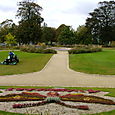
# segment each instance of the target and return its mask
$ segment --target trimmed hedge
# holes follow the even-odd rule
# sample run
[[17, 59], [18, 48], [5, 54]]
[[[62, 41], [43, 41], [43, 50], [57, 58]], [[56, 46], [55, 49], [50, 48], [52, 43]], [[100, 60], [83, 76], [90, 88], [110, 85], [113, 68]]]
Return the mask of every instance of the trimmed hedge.
[[102, 48], [94, 47], [77, 47], [79, 48], [74, 48], [68, 51], [70, 55], [71, 54], [74, 54], [87, 53], [99, 52], [102, 51]]
[[18, 46], [0, 46], [0, 50], [19, 50], [21, 48]]
[[24, 52], [35, 53], [42, 53], [47, 54], [45, 53], [50, 54], [48, 53], [52, 54], [56, 54], [58, 52], [52, 49], [45, 49], [42, 47], [38, 48], [30, 46], [25, 46], [27, 47], [21, 47], [20, 50]]

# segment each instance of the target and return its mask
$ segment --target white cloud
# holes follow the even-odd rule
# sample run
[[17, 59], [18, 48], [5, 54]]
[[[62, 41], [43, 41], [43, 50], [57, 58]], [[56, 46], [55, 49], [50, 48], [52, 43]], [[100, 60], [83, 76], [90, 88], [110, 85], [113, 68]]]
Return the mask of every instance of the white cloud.
[[[43, 8], [43, 11], [41, 11], [41, 14], [45, 21], [48, 25], [49, 26], [53, 27], [57, 27], [63, 24], [69, 25], [76, 29], [79, 25], [85, 24], [85, 21], [88, 16], [88, 13], [94, 10], [97, 6], [99, 1], [104, 1], [102, 0], [33, 0], [36, 2]], [[16, 22], [17, 20], [15, 18], [16, 13], [18, 6], [17, 7], [17, 2], [23, 1], [21, 0], [6, 0], [2, 1], [2, 0], [0, 2], [0, 22], [5, 20], [6, 19], [12, 19]]]
[[85, 21], [88, 16], [88, 13], [92, 11], [93, 11], [94, 7], [95, 9], [99, 1], [100, 0], [97, 0], [93, 1], [95, 0], [37, 0], [37, 3], [43, 7], [42, 15], [44, 18], [46, 22], [49, 26], [53, 26], [57, 27], [61, 24], [65, 24], [70, 25], [74, 28], [76, 28], [80, 25], [85, 24]]

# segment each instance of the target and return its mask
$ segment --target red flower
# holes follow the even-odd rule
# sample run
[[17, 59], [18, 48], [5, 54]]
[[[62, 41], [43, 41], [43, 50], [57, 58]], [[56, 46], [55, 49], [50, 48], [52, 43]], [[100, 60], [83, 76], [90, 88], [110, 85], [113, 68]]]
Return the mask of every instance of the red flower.
[[13, 88], [10, 88], [6, 89], [6, 91], [13, 91], [15, 89]]
[[97, 90], [88, 89], [87, 91], [90, 93], [96, 93], [101, 91]]
[[56, 97], [54, 96], [58, 96], [60, 95], [56, 92], [50, 92], [46, 94], [48, 95], [46, 96]]

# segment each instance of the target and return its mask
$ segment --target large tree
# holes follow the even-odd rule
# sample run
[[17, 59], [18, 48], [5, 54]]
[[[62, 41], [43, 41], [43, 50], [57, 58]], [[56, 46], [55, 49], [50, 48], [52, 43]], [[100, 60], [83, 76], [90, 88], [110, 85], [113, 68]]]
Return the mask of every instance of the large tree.
[[76, 40], [76, 44], [91, 44], [92, 42], [92, 37], [88, 29], [85, 25], [82, 25], [78, 27], [76, 33], [75, 31]]
[[115, 40], [115, 36], [114, 38], [115, 34], [115, 1], [105, 1], [103, 2], [99, 2], [99, 7], [95, 9], [94, 10], [93, 12], [89, 13], [90, 15], [89, 19], [88, 17], [86, 21], [86, 25], [90, 30], [91, 34], [92, 34], [94, 39], [94, 43], [106, 44], [107, 43], [108, 45], [109, 41], [111, 41]]
[[25, 0], [21, 2], [20, 1], [18, 5], [19, 7], [17, 11], [17, 15], [16, 16], [22, 19], [21, 20], [19, 23], [19, 26], [17, 30], [18, 34], [17, 32], [17, 35], [19, 42], [27, 44], [31, 43], [35, 44], [36, 43], [40, 40], [41, 36], [41, 23], [43, 22], [43, 18], [41, 16], [40, 12], [42, 9], [42, 7], [35, 3], [30, 0]]
[[46, 42], [44, 43], [52, 45], [52, 42], [56, 42], [56, 29], [51, 27], [48, 27], [44, 25], [42, 28], [42, 33], [41, 42]]
[[74, 31], [70, 26], [62, 25], [61, 24], [60, 29], [58, 28], [59, 31], [58, 36], [58, 43], [62, 45], [71, 45], [76, 43], [76, 41]]

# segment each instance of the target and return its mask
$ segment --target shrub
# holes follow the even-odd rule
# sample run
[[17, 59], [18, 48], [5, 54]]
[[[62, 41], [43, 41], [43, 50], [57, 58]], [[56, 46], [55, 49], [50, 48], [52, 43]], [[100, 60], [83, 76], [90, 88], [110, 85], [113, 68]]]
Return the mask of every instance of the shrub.
[[21, 48], [18, 46], [0, 46], [0, 50], [8, 50], [12, 49], [17, 50]]
[[89, 46], [85, 46], [81, 47], [76, 47], [68, 51], [70, 55], [71, 54], [75, 54], [86, 53], [98, 52], [102, 51], [102, 48], [98, 47], [94, 46], [96, 47], [91, 46], [93, 47]]
[[44, 52], [42, 53], [51, 53], [56, 54], [58, 52], [52, 49], [46, 49], [42, 51]]
[[44, 49], [44, 47], [40, 47], [28, 46], [24, 46], [19, 49], [22, 51], [32, 53], [45, 53], [49, 54], [47, 53], [55, 54], [58, 52], [52, 49]]

